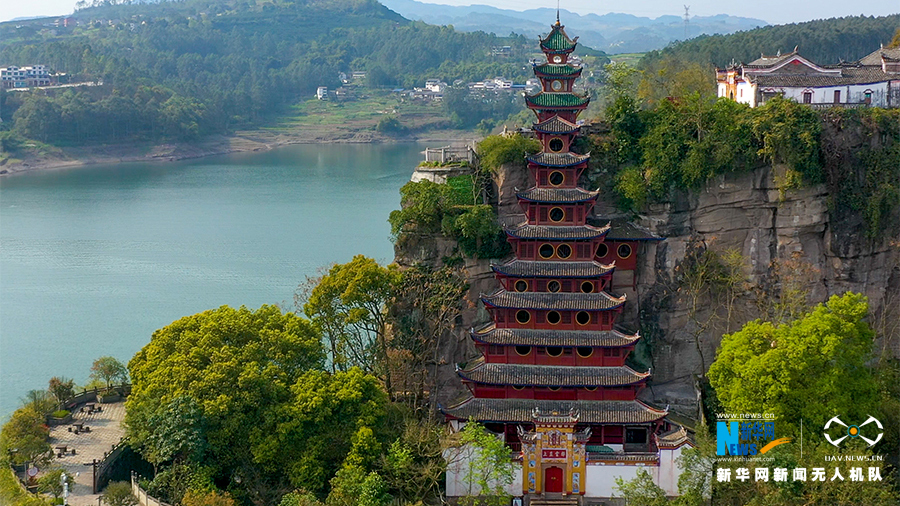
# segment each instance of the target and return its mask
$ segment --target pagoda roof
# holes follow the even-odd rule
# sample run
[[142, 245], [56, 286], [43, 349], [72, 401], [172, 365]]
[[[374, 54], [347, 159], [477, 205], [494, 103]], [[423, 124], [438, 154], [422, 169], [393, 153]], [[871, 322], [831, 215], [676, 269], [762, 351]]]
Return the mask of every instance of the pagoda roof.
[[525, 191], [515, 193], [518, 199], [532, 202], [547, 203], [557, 203], [561, 204], [586, 202], [596, 200], [600, 191], [589, 191], [582, 188], [559, 188], [533, 187]]
[[553, 134], [565, 134], [572, 133], [578, 130], [580, 127], [574, 123], [568, 121], [559, 117], [557, 114], [552, 117], [538, 123], [533, 124], [533, 130], [544, 133]]
[[570, 64], [565, 64], [543, 63], [545, 64], [534, 65], [533, 69], [536, 74], [541, 74], [556, 77], [566, 77], [577, 78], [583, 70], [583, 67]]
[[692, 447], [695, 446], [686, 429], [682, 426], [678, 425], [672, 430], [657, 436], [657, 445], [659, 448], [670, 449], [675, 449], [686, 444]]
[[588, 240], [598, 238], [607, 234], [609, 230], [609, 225], [602, 227], [594, 227], [590, 225], [575, 226], [533, 225], [524, 222], [512, 228], [506, 229], [506, 233], [510, 236], [520, 239], [557, 240]]
[[477, 330], [473, 329], [471, 333], [473, 340], [487, 344], [506, 346], [537, 346], [592, 347], [618, 348], [632, 345], [641, 337], [637, 334], [629, 335], [616, 330], [602, 331], [572, 330], [546, 330], [532, 329], [498, 328], [492, 323]]
[[610, 274], [615, 268], [615, 263], [605, 264], [594, 261], [536, 261], [513, 259], [501, 264], [491, 264], [491, 269], [496, 273], [508, 276], [528, 278], [551, 278], [555, 279], [570, 278], [588, 279], [601, 277]]
[[578, 165], [586, 162], [590, 157], [590, 153], [582, 155], [570, 152], [560, 153], [549, 153], [543, 151], [535, 154], [526, 156], [527, 160], [538, 165], [550, 167], [568, 167]]
[[534, 95], [525, 95], [526, 105], [544, 109], [549, 108], [571, 109], [582, 108], [586, 107], [590, 100], [590, 96], [586, 95], [581, 95], [570, 92], [550, 92], [542, 91]]
[[540, 44], [541, 49], [545, 51], [556, 52], [570, 52], [576, 48], [578, 36], [574, 39], [569, 38], [564, 29], [564, 26], [558, 23], [552, 25], [551, 30], [547, 37], [541, 39]]
[[[606, 235], [606, 240], [615, 241], [661, 241], [666, 239], [655, 234], [648, 229], [627, 221], [621, 220], [608, 221], [610, 228], [610, 232]], [[596, 222], [602, 222], [602, 219]]]
[[577, 423], [596, 424], [634, 424], [649, 423], [662, 419], [667, 415], [667, 411], [652, 408], [639, 401], [567, 401], [520, 399], [491, 399], [470, 397], [462, 402], [446, 408], [441, 407], [441, 412], [452, 418], [465, 420], [471, 418], [481, 422], [532, 422], [536, 410], [545, 413], [569, 413], [574, 409], [578, 414]]
[[482, 295], [481, 300], [488, 306], [502, 308], [577, 311], [604, 311], [616, 309], [625, 304], [626, 296], [615, 297], [606, 292], [590, 293], [566, 292], [512, 292], [501, 289], [489, 295]]
[[475, 383], [491, 385], [531, 386], [550, 387], [564, 387], [575, 388], [579, 387], [622, 386], [636, 384], [649, 377], [649, 372], [639, 373], [627, 366], [609, 367], [561, 366], [519, 364], [487, 363], [483, 358], [467, 365], [465, 369], [457, 367], [457, 373], [465, 380]]

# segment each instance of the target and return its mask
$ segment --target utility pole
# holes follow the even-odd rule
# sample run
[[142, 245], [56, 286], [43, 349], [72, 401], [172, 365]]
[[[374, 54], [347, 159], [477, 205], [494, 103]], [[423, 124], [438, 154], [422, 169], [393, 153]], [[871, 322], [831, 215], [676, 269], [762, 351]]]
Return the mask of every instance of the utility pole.
[[684, 5], [685, 12], [684, 15], [684, 40], [687, 40], [689, 36], [689, 18], [690, 20], [689, 10], [690, 6], [688, 5]]

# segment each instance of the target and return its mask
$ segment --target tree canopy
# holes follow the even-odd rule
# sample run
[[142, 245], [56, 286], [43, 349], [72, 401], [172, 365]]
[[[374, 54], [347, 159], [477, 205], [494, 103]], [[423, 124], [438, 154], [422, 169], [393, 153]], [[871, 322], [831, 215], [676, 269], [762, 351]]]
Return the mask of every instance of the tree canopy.
[[91, 368], [91, 378], [97, 380], [105, 381], [107, 390], [109, 389], [113, 381], [126, 382], [128, 377], [128, 369], [117, 359], [110, 356], [104, 356], [95, 360]]
[[799, 433], [800, 419], [823, 424], [834, 415], [865, 421], [869, 414], [880, 413], [878, 384], [867, 365], [875, 335], [865, 320], [868, 309], [867, 299], [861, 295], [848, 292], [842, 296], [833, 296], [824, 304], [818, 305], [807, 315], [792, 322], [776, 325], [758, 320], [748, 323], [738, 332], [724, 336], [716, 360], [710, 368], [708, 376], [724, 409], [728, 412], [741, 413], [765, 412], [775, 414], [782, 431]]
[[200, 462], [210, 467], [214, 476], [226, 476], [248, 462], [256, 462], [261, 444], [276, 432], [279, 418], [276, 413], [294, 398], [294, 385], [309, 372], [321, 370], [324, 358], [317, 331], [309, 322], [292, 314], [284, 314], [275, 306], [263, 306], [255, 311], [242, 307], [238, 309], [223, 307], [183, 318], [155, 332], [150, 341], [129, 363], [133, 386], [128, 401], [125, 421], [130, 444], [157, 465], [172, 459]]

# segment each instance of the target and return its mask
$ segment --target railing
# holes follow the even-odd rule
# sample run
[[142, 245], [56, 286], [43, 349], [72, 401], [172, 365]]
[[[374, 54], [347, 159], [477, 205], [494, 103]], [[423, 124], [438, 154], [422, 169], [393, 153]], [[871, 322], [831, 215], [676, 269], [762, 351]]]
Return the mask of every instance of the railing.
[[109, 452], [105, 452], [103, 460], [98, 462], [94, 462], [93, 477], [93, 493], [96, 494], [108, 483], [109, 479], [108, 475], [112, 467], [123, 452], [126, 446], [124, 440], [120, 440], [117, 444], [112, 446], [112, 448]]
[[138, 502], [143, 506], [172, 506], [167, 503], [163, 502], [158, 499], [151, 496], [144, 490], [140, 486], [138, 482], [138, 475], [132, 471], [131, 476], [131, 486], [133, 495], [138, 498]]
[[870, 107], [870, 104], [863, 102], [859, 103], [810, 103], [802, 104], [812, 108], [816, 110], [822, 110], [834, 108], [859, 109]]
[[465, 161], [469, 163], [474, 163], [475, 154], [474, 149], [471, 145], [468, 145], [459, 147], [449, 146], [437, 148], [426, 148], [425, 153], [425, 162], [447, 163], [457, 161]]
[[624, 464], [658, 464], [658, 453], [631, 453], [609, 452], [587, 452], [587, 460], [588, 464], [606, 463], [615, 464], [621, 463]]

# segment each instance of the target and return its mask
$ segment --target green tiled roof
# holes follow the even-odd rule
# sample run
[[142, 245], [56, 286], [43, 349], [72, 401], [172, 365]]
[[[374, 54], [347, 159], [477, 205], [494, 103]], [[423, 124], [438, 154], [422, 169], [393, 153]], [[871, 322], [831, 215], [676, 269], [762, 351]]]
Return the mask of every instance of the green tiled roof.
[[545, 75], [560, 76], [576, 76], [582, 72], [582, 68], [567, 64], [554, 64], [547, 63], [534, 66], [534, 71]]
[[580, 108], [586, 106], [590, 101], [590, 97], [567, 92], [560, 93], [542, 92], [535, 95], [525, 95], [526, 104], [546, 108]]
[[569, 51], [574, 49], [577, 44], [576, 42], [577, 38], [574, 40], [569, 38], [564, 31], [563, 26], [557, 24], [552, 26], [552, 31], [546, 38], [542, 39], [540, 45], [542, 49], [554, 51]]

